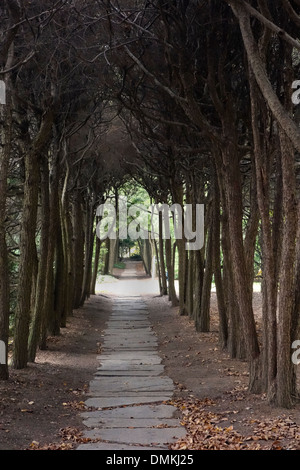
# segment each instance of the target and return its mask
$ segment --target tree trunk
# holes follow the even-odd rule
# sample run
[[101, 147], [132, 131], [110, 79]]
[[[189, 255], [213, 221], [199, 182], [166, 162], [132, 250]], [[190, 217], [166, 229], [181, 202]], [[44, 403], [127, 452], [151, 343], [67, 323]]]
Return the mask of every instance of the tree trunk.
[[221, 269], [221, 255], [220, 251], [221, 241], [220, 212], [220, 194], [216, 171], [214, 173], [214, 190], [213, 213], [213, 234], [212, 232], [213, 239], [212, 241], [213, 245], [212, 249], [214, 281], [215, 281], [219, 318], [219, 344], [222, 349], [226, 349], [228, 338], [228, 322], [224, 291], [224, 287]]
[[172, 259], [172, 242], [171, 238], [165, 240], [166, 265], [168, 274], [168, 287], [169, 299], [171, 302], [173, 307], [174, 306], [178, 306], [178, 298], [176, 292], [175, 286], [174, 269], [174, 265]]
[[48, 327], [49, 333], [53, 336], [57, 336], [60, 334], [61, 320], [65, 308], [66, 296], [65, 273], [65, 265], [63, 244], [62, 237], [62, 230], [61, 225], [58, 230], [57, 235], [55, 257], [55, 265], [54, 288], [53, 313], [49, 319], [47, 327]]
[[7, 187], [8, 172], [12, 138], [12, 121], [10, 101], [10, 97], [6, 97], [6, 106], [0, 106], [0, 118], [3, 125], [0, 134], [0, 339], [3, 343], [5, 348], [5, 363], [0, 363], [0, 380], [5, 380], [9, 379], [8, 360], [9, 318], [9, 281], [8, 260], [8, 256], [6, 238], [6, 209]]
[[41, 324], [41, 330], [39, 348], [45, 350], [47, 346], [46, 342], [47, 338], [48, 328], [58, 334], [56, 326], [53, 327], [49, 325], [56, 325], [56, 313], [54, 307], [54, 263], [59, 231], [59, 219], [60, 215], [59, 202], [59, 155], [57, 145], [57, 136], [56, 138], [51, 162], [51, 166], [49, 182], [49, 189], [50, 193], [49, 197], [50, 211], [48, 251], [46, 279], [44, 298], [43, 312]]
[[261, 383], [261, 379], [258, 365], [260, 353], [252, 305], [252, 292], [249, 285], [249, 277], [243, 243], [242, 208], [242, 197], [241, 178], [237, 151], [237, 147], [234, 141], [232, 130], [232, 122], [228, 120], [223, 124], [229, 128], [224, 127], [226, 135], [230, 136], [230, 141], [226, 147], [222, 152], [225, 171], [225, 193], [227, 202], [228, 214], [228, 222], [230, 245], [230, 251], [232, 262], [234, 267], [233, 272], [234, 291], [233, 292], [237, 300], [242, 327], [250, 373], [249, 382], [249, 391], [255, 393], [260, 392]]
[[110, 239], [107, 237], [105, 241], [106, 253], [105, 251], [104, 259], [104, 263], [103, 274], [105, 275], [109, 274], [109, 267], [110, 249]]
[[268, 104], [274, 116], [297, 150], [300, 151], [300, 130], [280, 101], [272, 87], [267, 75], [265, 63], [262, 61], [259, 50], [255, 41], [251, 28], [251, 23], [249, 15], [240, 2], [238, 3], [235, 2], [231, 7], [238, 18], [245, 47], [250, 65], [258, 85], [264, 98]]
[[158, 275], [159, 287], [160, 295], [162, 295], [161, 292], [162, 292], [162, 288], [161, 271], [160, 266], [159, 253], [159, 249], [158, 249], [156, 240], [155, 239], [153, 240], [155, 251], [157, 263], [157, 269]]
[[[85, 247], [85, 252], [84, 271], [82, 289], [81, 302], [80, 302], [82, 306], [87, 298], [88, 299], [90, 295], [90, 289], [92, 266], [93, 251], [94, 241], [94, 232], [93, 228], [94, 216], [94, 197], [91, 201], [88, 197], [87, 200], [86, 208]], [[115, 263], [118, 255], [118, 244], [116, 244], [115, 249], [115, 259], [113, 263]]]
[[62, 313], [61, 322], [61, 327], [65, 328], [66, 324], [67, 318], [72, 315], [73, 311], [74, 278], [73, 257], [73, 229], [70, 214], [69, 201], [69, 197], [67, 192], [65, 192], [62, 197], [61, 208], [61, 215], [62, 237], [63, 244], [64, 262], [64, 278], [63, 282], [65, 295], [64, 304], [64, 308]]
[[[185, 303], [185, 296], [186, 290], [185, 292], [186, 280], [186, 255], [184, 234], [182, 233], [181, 239], [177, 239], [178, 257], [178, 264], [180, 268], [178, 273], [179, 295], [179, 315], [186, 315], [187, 313]], [[173, 186], [172, 191], [174, 204], [178, 204], [183, 210], [183, 188], [179, 186]], [[182, 214], [182, 227], [184, 227], [183, 212]]]
[[102, 241], [97, 237], [96, 240], [95, 252], [94, 257], [93, 267], [93, 271], [92, 275], [90, 291], [91, 295], [95, 295], [96, 291], [96, 286], [98, 273], [99, 265], [100, 253]]
[[283, 130], [280, 130], [280, 137], [282, 160], [283, 203], [285, 226], [283, 237], [281, 263], [279, 283], [278, 318], [278, 343], [276, 389], [276, 404], [282, 407], [289, 408], [293, 406], [292, 396], [296, 391], [293, 389], [291, 351], [292, 325], [292, 317], [294, 309], [295, 293], [296, 288], [295, 283], [295, 266], [297, 223], [298, 212], [297, 211], [297, 200], [296, 183], [294, 165], [294, 150], [289, 139]]
[[75, 309], [79, 308], [81, 304], [82, 287], [83, 283], [84, 261], [84, 232], [81, 195], [78, 188], [75, 191], [73, 205], [72, 204], [73, 214], [74, 240], [73, 246], [74, 250], [73, 254], [74, 264], [74, 298], [73, 305]]
[[194, 256], [195, 252], [193, 251], [189, 251], [188, 254], [188, 265], [187, 288], [186, 293], [187, 291], [187, 297], [186, 302], [188, 314], [190, 318], [193, 318], [194, 308]]
[[13, 366], [16, 370], [27, 366], [28, 356], [28, 343], [30, 315], [34, 259], [36, 249], [35, 244], [37, 214], [39, 178], [39, 166], [36, 152], [25, 154], [25, 178], [24, 189], [23, 212], [20, 240], [19, 280], [17, 300], [17, 307], [15, 317], [15, 322]]
[[160, 210], [159, 212], [159, 257], [160, 263], [161, 283], [161, 292], [160, 292], [162, 296], [167, 295], [168, 293], [166, 274], [165, 264], [164, 253], [163, 231], [162, 216], [162, 214]]
[[40, 254], [38, 264], [38, 273], [36, 287], [34, 310], [31, 324], [28, 349], [28, 359], [30, 362], [34, 362], [36, 355], [37, 348], [39, 343], [41, 329], [42, 319], [44, 315], [44, 304], [46, 283], [47, 267], [48, 255], [50, 219], [49, 190], [48, 160], [44, 159], [41, 166], [41, 209], [40, 213], [41, 221], [40, 250]]
[[196, 326], [196, 330], [200, 332], [208, 332], [210, 329], [210, 309], [211, 289], [213, 270], [213, 254], [212, 250], [213, 246], [213, 229], [214, 231], [212, 220], [212, 210], [210, 206], [207, 211], [207, 217], [208, 229], [206, 246], [205, 253], [205, 265], [201, 298], [201, 303], [199, 315], [195, 320]]
[[[260, 134], [261, 130], [258, 124], [259, 110], [263, 109], [264, 104], [259, 98], [259, 91], [254, 80], [251, 70], [249, 71], [250, 81], [250, 89], [252, 116], [252, 128], [254, 144], [254, 151], [258, 201], [258, 205], [260, 214], [262, 229], [262, 292], [263, 302], [262, 307], [263, 329], [262, 370], [262, 384], [263, 390], [267, 392], [269, 400], [273, 400], [274, 388], [277, 366], [277, 322], [276, 318], [277, 302], [277, 279], [274, 252], [274, 245], [275, 239], [272, 235], [272, 225], [270, 215], [270, 167], [271, 169], [270, 155], [264, 152], [265, 144], [262, 144]], [[278, 237], [275, 221], [273, 221], [273, 228], [274, 232]], [[261, 120], [266, 121], [266, 116], [262, 114]], [[278, 204], [275, 204], [275, 211], [278, 212]], [[277, 184], [277, 193], [281, 185]]]

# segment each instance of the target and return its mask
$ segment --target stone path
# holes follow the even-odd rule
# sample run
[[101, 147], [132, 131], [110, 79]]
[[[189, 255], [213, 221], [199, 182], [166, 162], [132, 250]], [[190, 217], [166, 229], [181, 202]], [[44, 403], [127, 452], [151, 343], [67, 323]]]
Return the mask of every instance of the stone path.
[[81, 413], [86, 429], [84, 436], [100, 441], [80, 445], [76, 450], [125, 450], [168, 449], [168, 444], [187, 434], [179, 419], [175, 418], [177, 407], [164, 403], [173, 397], [174, 387], [172, 380], [163, 374], [164, 369], [157, 351], [157, 341], [149, 320], [147, 308], [142, 299], [137, 296], [123, 296], [115, 300], [110, 318], [105, 332], [103, 344], [103, 352], [98, 358], [100, 363], [93, 379], [90, 383], [89, 396], [85, 404], [89, 407], [94, 407], [98, 410]]

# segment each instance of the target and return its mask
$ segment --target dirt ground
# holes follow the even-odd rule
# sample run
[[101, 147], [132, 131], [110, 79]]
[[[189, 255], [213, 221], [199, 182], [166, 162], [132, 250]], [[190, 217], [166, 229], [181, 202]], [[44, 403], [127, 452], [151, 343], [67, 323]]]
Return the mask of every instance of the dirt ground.
[[36, 362], [21, 370], [10, 370], [10, 377], [8, 382], [0, 382], [0, 450], [20, 450], [40, 448], [61, 449], [73, 447], [73, 430], [82, 429], [82, 420], [79, 415], [80, 411], [83, 407], [83, 402], [88, 385], [98, 365], [96, 357], [101, 347], [101, 336], [111, 309], [111, 300], [106, 297], [98, 295], [90, 298], [82, 309], [76, 310], [59, 336], [48, 339], [48, 349], [44, 351], [38, 351]]
[[[160, 344], [159, 350], [165, 366], [165, 373], [174, 381], [177, 386], [174, 398], [191, 404], [189, 411], [193, 422], [189, 430], [192, 437], [198, 432], [195, 423], [200, 419], [204, 420], [212, 418], [205, 432], [209, 434], [212, 424], [239, 433], [245, 446], [249, 442], [250, 450], [276, 450], [300, 450], [300, 423], [299, 404], [294, 409], [289, 410], [272, 407], [267, 403], [265, 395], [255, 395], [247, 393], [248, 375], [248, 362], [232, 359], [218, 347], [218, 317], [216, 296], [213, 292], [211, 302], [211, 333], [197, 333], [191, 320], [187, 316], [178, 316], [178, 309], [170, 307], [167, 297], [146, 297], [151, 319]], [[259, 314], [261, 302], [260, 293], [254, 293], [254, 310]], [[199, 449], [190, 445], [189, 449]], [[202, 410], [198, 415], [196, 408]], [[190, 420], [185, 420], [188, 425]], [[232, 449], [228, 444], [228, 450]]]
[[[238, 432], [247, 440], [261, 444], [269, 449], [274, 447], [274, 441], [279, 449], [298, 448], [298, 427], [300, 423], [299, 407], [292, 410], [284, 410], [272, 408], [267, 404], [264, 396], [249, 395], [247, 391], [247, 363], [231, 359], [218, 346], [216, 297], [212, 294], [211, 310], [212, 314], [212, 328], [210, 333], [200, 334], [195, 331], [193, 323], [186, 317], [180, 317], [176, 308], [172, 308], [166, 297], [161, 297], [145, 292], [143, 297], [149, 308], [150, 316], [159, 344], [159, 352], [165, 366], [165, 372], [176, 384], [174, 402], [180, 403], [180, 409], [185, 410], [190, 436], [197, 436], [196, 427], [199, 416], [194, 414], [201, 408], [202, 417], [211, 416], [210, 428], [214, 422], [226, 429], [228, 433]], [[82, 309], [76, 310], [59, 336], [48, 340], [48, 350], [39, 352], [35, 363], [22, 370], [10, 370], [10, 379], [6, 382], [0, 382], [0, 450], [75, 449], [80, 439], [80, 433], [84, 428], [79, 412], [85, 410], [84, 403], [89, 383], [98, 365], [96, 357], [101, 351], [101, 337], [111, 310], [113, 294], [103, 294], [90, 297]], [[255, 308], [259, 315], [260, 301], [260, 293], [255, 295]], [[118, 287], [118, 281], [114, 281], [116, 292]], [[194, 438], [190, 438], [191, 449]], [[184, 402], [191, 405], [182, 406]]]

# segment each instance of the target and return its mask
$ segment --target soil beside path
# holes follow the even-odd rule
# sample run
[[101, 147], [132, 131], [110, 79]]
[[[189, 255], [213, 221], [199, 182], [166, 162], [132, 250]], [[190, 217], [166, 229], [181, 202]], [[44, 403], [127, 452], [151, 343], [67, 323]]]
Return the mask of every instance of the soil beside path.
[[[299, 438], [298, 429], [299, 421], [299, 407], [292, 410], [275, 409], [268, 406], [264, 396], [255, 396], [247, 394], [247, 364], [240, 361], [231, 360], [218, 346], [216, 300], [212, 293], [212, 332], [204, 334], [197, 334], [192, 323], [187, 317], [180, 317], [176, 308], [172, 308], [166, 297], [158, 297], [157, 282], [144, 277], [138, 263], [139, 279], [132, 278], [132, 291], [137, 289], [148, 308], [152, 325], [158, 341], [158, 352], [162, 358], [166, 373], [176, 384], [174, 399], [186, 417], [191, 449], [196, 443], [192, 440], [198, 436], [194, 426], [201, 410], [201, 421], [209, 425], [214, 439], [213, 426], [228, 430], [228, 449], [233, 430], [244, 436], [253, 436], [249, 441], [271, 448], [276, 443], [275, 448], [295, 448], [295, 436]], [[81, 436], [85, 429], [81, 415], [87, 395], [89, 383], [99, 363], [97, 357], [101, 352], [104, 330], [111, 311], [114, 297], [123, 291], [130, 296], [129, 284], [115, 278], [110, 278], [110, 282], [101, 284], [101, 293], [91, 297], [82, 309], [76, 310], [59, 337], [49, 338], [47, 351], [38, 351], [36, 363], [21, 371], [11, 370], [9, 382], [0, 382], [0, 450], [47, 449], [76, 449], [81, 442]], [[116, 270], [116, 276], [126, 274], [120, 270]]]

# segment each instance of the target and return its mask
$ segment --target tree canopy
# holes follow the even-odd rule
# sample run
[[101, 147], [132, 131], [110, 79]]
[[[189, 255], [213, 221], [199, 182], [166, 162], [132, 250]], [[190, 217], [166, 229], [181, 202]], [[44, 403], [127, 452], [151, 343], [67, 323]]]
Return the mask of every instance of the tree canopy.
[[[132, 193], [139, 200], [138, 188], [143, 187], [154, 204], [205, 204], [205, 245], [200, 251], [185, 250], [185, 239], [163, 239], [161, 223], [158, 239], [139, 242], [146, 273], [151, 273], [151, 257], [156, 256], [161, 291], [178, 309], [180, 315], [190, 315], [199, 334], [210, 330], [210, 295], [212, 283], [217, 287], [220, 345], [232, 356], [249, 362], [249, 392], [266, 393], [270, 403], [289, 408], [297, 397], [296, 368], [292, 361], [292, 343], [298, 339], [300, 306], [300, 228], [299, 219], [300, 151], [299, 108], [297, 102], [297, 81], [300, 77], [299, 42], [300, 4], [298, 0], [267, 1], [223, 0], [125, 0], [43, 0], [37, 3], [23, 0], [6, 0], [0, 6], [1, 24], [0, 79], [6, 91], [5, 104], [0, 104], [0, 337], [6, 346], [13, 337], [12, 367], [22, 368], [35, 359], [37, 349], [46, 347], [47, 335], [57, 335], [69, 316], [94, 292], [99, 265], [109, 273], [119, 256], [119, 240], [100, 241], [96, 236], [97, 207], [113, 195]], [[259, 335], [252, 305], [253, 281], [259, 275], [261, 279], [262, 300], [262, 331]], [[0, 379], [8, 379], [9, 365], [0, 364]], [[178, 266], [179, 293], [174, 289]]]

